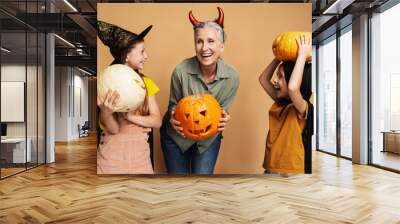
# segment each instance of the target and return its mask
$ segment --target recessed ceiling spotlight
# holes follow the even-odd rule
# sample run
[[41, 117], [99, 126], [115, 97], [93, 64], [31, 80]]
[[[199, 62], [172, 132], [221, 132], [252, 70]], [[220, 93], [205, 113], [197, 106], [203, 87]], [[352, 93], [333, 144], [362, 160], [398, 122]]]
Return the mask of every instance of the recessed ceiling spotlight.
[[56, 34], [53, 35], [68, 45], [74, 48], [77, 47], [65, 39], [60, 36]]
[[78, 10], [69, 2], [67, 1], [69, 0], [64, 0], [64, 4], [65, 2], [73, 11], [78, 12]]
[[0, 47], [1, 51], [3, 51], [7, 53], [10, 53], [11, 51], [11, 50], [4, 47], [1, 47], [1, 49]]

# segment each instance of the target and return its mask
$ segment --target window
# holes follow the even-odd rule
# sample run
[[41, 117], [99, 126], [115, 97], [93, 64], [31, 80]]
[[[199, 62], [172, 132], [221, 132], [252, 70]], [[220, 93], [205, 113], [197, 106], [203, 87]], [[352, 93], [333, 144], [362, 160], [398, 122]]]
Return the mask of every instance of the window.
[[398, 27], [398, 21], [400, 21], [400, 6], [399, 4], [379, 14], [374, 15], [371, 19], [371, 76], [370, 118], [371, 122], [370, 129], [370, 133], [372, 144], [371, 155], [371, 162], [376, 165], [383, 166], [391, 169], [400, 170], [400, 102], [399, 98], [400, 94], [400, 69], [398, 57], [398, 53], [400, 50], [400, 34], [395, 27]]
[[[10, 22], [1, 24], [0, 37], [1, 55], [0, 59], [1, 79], [1, 83], [0, 88], [2, 93], [0, 111], [9, 117], [3, 116], [1, 120], [2, 128], [2, 144], [0, 144], [0, 178], [4, 178], [11, 175], [18, 173], [45, 163], [45, 60], [46, 56], [45, 49], [45, 34], [28, 26], [8, 15], [0, 11], [0, 17]], [[14, 2], [10, 1], [1, 3], [2, 7], [6, 5], [13, 6], [17, 5], [21, 14], [26, 13], [41, 13], [41, 7], [45, 2], [41, 1], [21, 2]], [[11, 106], [19, 109], [10, 110]], [[12, 99], [16, 99], [13, 105]], [[10, 98], [11, 94], [15, 98]]]
[[340, 155], [345, 157], [352, 158], [352, 38], [351, 25], [348, 28], [344, 30], [340, 37], [340, 136]]
[[317, 101], [318, 107], [318, 143], [317, 148], [320, 150], [336, 154], [336, 84], [336, 40], [334, 35], [329, 42], [329, 39], [326, 43], [319, 45], [318, 52], [318, 97]]

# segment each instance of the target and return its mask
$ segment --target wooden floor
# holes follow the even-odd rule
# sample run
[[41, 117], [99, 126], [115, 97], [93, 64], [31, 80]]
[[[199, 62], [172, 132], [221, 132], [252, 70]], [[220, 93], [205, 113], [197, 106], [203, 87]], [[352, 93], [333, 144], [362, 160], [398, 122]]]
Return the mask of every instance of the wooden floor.
[[1, 171], [1, 178], [3, 178], [19, 173], [27, 170], [28, 169], [32, 169], [36, 167], [37, 166], [36, 162], [35, 164], [27, 164], [27, 166], [26, 168], [24, 164], [20, 165], [17, 166], [19, 167], [13, 167], [1, 168], [0, 173]]
[[400, 154], [398, 154], [390, 152], [383, 152], [376, 150], [373, 155], [373, 163], [378, 165], [386, 167], [397, 170], [400, 170]]
[[206, 177], [175, 177], [159, 176], [153, 177], [139, 176], [96, 176], [96, 151], [94, 138], [85, 138], [81, 141], [57, 145], [56, 163], [40, 167], [0, 181], [0, 223], [173, 223], [324, 223], [400, 223], [400, 175], [368, 166], [353, 165], [350, 161], [336, 158], [319, 152], [314, 154], [314, 175], [298, 175], [289, 177], [253, 175]]
[[17, 167], [19, 168], [1, 168], [1, 176], [2, 178], [5, 177], [21, 172], [26, 170], [26, 168], [25, 167], [21, 168]]

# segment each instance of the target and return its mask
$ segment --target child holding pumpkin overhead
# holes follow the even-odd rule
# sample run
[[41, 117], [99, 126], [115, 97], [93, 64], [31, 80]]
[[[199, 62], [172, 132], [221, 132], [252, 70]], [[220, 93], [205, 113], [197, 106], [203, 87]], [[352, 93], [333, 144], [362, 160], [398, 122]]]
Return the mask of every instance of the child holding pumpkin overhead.
[[[310, 165], [310, 161], [305, 161], [305, 145], [302, 135], [306, 126], [308, 118], [312, 109], [312, 105], [308, 102], [311, 96], [311, 63], [307, 63], [311, 60], [312, 49], [311, 44], [311, 38], [302, 35], [295, 39], [298, 47], [297, 58], [295, 62], [289, 61], [282, 62], [275, 58], [271, 62], [262, 73], [259, 78], [260, 83], [269, 96], [275, 101], [269, 111], [269, 130], [267, 140], [263, 167], [266, 169], [266, 173], [280, 173], [285, 176], [289, 173], [309, 173], [306, 167]], [[273, 74], [277, 67], [276, 78]]]
[[98, 174], [154, 174], [150, 158], [150, 148], [148, 142], [148, 132], [153, 128], [159, 128], [161, 125], [161, 118], [158, 106], [154, 95], [159, 91], [158, 87], [149, 77], [145, 76], [138, 71], [144, 68], [143, 66], [148, 57], [144, 45], [144, 38], [151, 28], [151, 25], [138, 35], [114, 25], [100, 21], [98, 21], [98, 35], [102, 42], [109, 47], [112, 55], [115, 59], [111, 64], [123, 64], [128, 66], [134, 70], [141, 76], [146, 88], [146, 97], [144, 103], [136, 110], [124, 113], [116, 112], [116, 107], [120, 94], [116, 91], [109, 91], [106, 96], [104, 102], [98, 102], [100, 109], [100, 126], [103, 131], [98, 152], [97, 161], [97, 170]]

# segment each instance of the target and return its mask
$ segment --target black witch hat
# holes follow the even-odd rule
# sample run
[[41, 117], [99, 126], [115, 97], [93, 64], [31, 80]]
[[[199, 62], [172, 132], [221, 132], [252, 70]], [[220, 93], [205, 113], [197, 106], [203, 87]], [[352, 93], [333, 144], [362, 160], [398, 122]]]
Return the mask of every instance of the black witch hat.
[[100, 39], [105, 45], [109, 47], [111, 53], [115, 60], [112, 64], [117, 63], [121, 56], [124, 50], [127, 48], [136, 40], [144, 39], [144, 38], [151, 29], [152, 25], [148, 26], [145, 30], [138, 34], [133, 33], [115, 25], [111, 24], [101, 21], [97, 21], [98, 31], [98, 35]]

